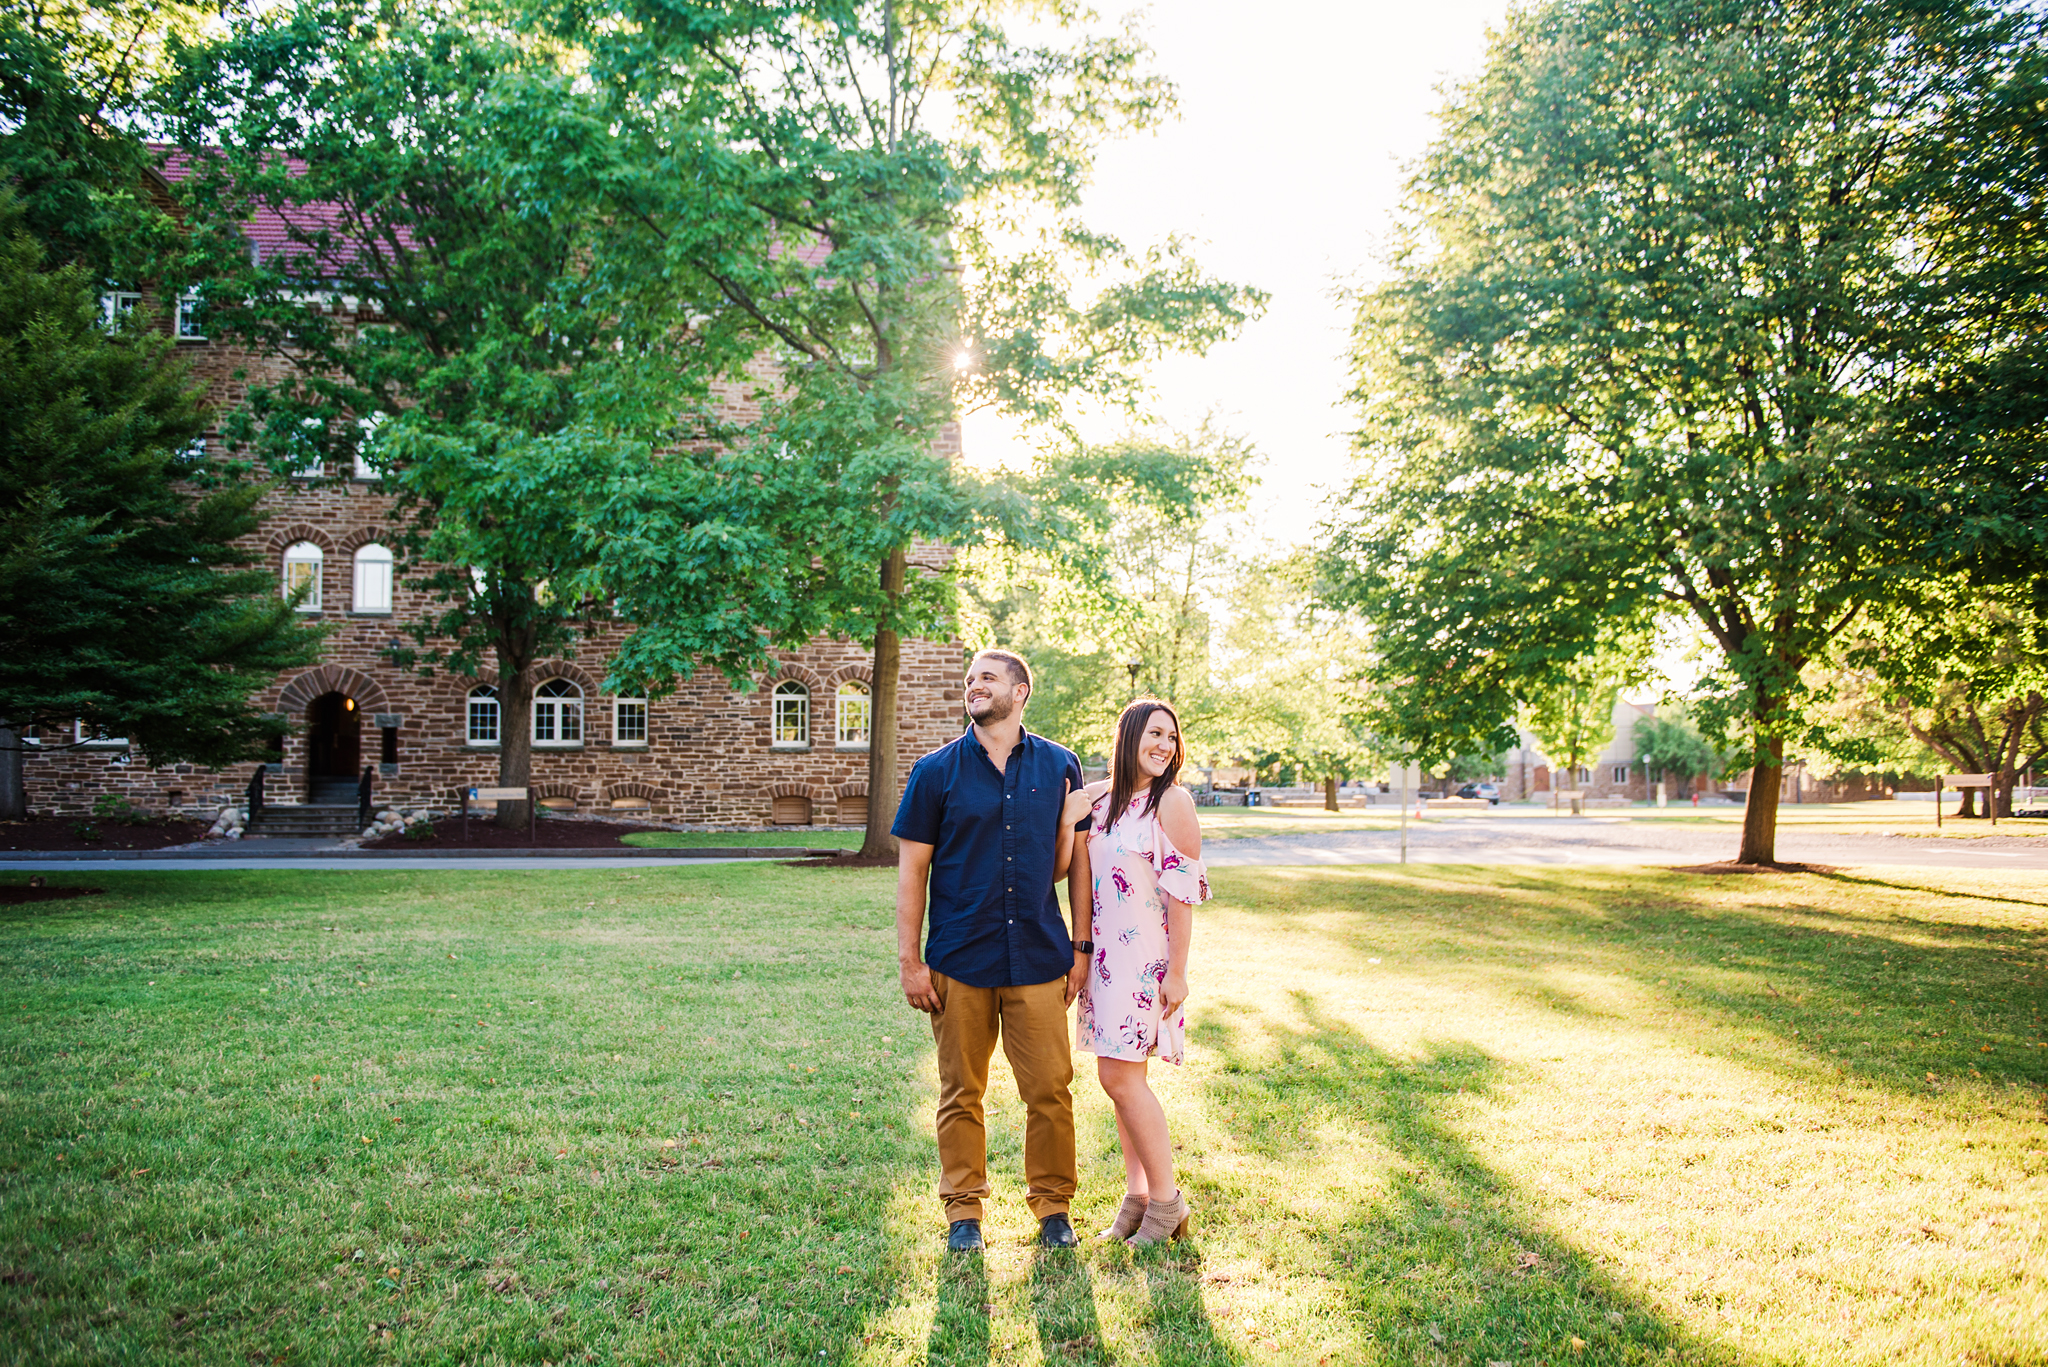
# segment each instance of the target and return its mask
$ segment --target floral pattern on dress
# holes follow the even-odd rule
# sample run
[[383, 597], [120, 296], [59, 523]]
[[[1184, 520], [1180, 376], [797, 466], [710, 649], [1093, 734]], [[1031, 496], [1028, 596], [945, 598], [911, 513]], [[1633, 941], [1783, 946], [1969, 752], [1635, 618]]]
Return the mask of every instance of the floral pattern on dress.
[[1178, 1066], [1185, 1058], [1185, 1012], [1165, 1018], [1160, 1005], [1160, 987], [1169, 968], [1167, 898], [1197, 905], [1211, 896], [1203, 863], [1175, 849], [1155, 814], [1141, 814], [1148, 794], [1141, 791], [1107, 832], [1099, 830], [1105, 797], [1099, 801], [1087, 836], [1093, 891], [1092, 938], [1097, 945], [1093, 968], [1080, 993], [1076, 1023], [1076, 1048], [1100, 1056], [1139, 1061], [1155, 1056]]

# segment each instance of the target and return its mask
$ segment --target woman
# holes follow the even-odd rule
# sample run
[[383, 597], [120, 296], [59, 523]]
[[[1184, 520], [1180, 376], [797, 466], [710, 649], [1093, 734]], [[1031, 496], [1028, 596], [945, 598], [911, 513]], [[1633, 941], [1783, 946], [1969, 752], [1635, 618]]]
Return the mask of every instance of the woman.
[[1146, 1245], [1187, 1234], [1190, 1208], [1176, 1183], [1165, 1113], [1147, 1081], [1147, 1063], [1155, 1055], [1176, 1066], [1184, 1061], [1186, 970], [1195, 906], [1210, 896], [1200, 856], [1200, 830], [1192, 797], [1176, 780], [1185, 756], [1175, 711], [1162, 701], [1140, 699], [1121, 713], [1108, 786], [1094, 799], [1087, 841], [1071, 856], [1070, 895], [1092, 898], [1093, 964], [1079, 995], [1076, 1048], [1097, 1055], [1100, 1084], [1114, 1105], [1128, 1188], [1117, 1218], [1100, 1236]]

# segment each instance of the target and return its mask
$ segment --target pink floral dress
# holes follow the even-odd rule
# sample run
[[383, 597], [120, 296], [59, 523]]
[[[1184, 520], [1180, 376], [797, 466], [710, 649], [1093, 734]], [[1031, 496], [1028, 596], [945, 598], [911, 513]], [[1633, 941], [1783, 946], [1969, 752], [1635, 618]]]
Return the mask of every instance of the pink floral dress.
[[1087, 846], [1093, 887], [1092, 936], [1095, 946], [1094, 963], [1078, 999], [1076, 1048], [1100, 1056], [1139, 1061], [1155, 1055], [1179, 1066], [1185, 1057], [1185, 1017], [1181, 1011], [1164, 1020], [1159, 991], [1168, 969], [1167, 897], [1196, 906], [1211, 896], [1203, 863], [1176, 850], [1155, 814], [1142, 814], [1148, 793], [1141, 791], [1106, 833], [1098, 829], [1107, 795], [1098, 800]]

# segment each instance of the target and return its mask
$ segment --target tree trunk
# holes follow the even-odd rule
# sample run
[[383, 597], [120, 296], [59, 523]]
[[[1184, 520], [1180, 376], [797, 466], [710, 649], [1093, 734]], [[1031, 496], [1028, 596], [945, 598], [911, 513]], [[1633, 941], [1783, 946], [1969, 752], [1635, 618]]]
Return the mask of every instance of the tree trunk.
[[24, 742], [15, 728], [0, 725], [0, 820], [26, 820], [24, 764]]
[[900, 639], [893, 625], [896, 604], [903, 593], [907, 571], [907, 553], [898, 549], [885, 559], [880, 568], [881, 586], [888, 604], [884, 623], [877, 626], [874, 648], [868, 786], [867, 824], [859, 857], [873, 859], [895, 859], [898, 844], [891, 832], [900, 797], [898, 753], [899, 721]]
[[1325, 776], [1324, 785], [1324, 805], [1326, 810], [1333, 812], [1339, 811], [1338, 790], [1338, 780], [1333, 771]]
[[[499, 661], [500, 753], [498, 782], [500, 787], [531, 787], [533, 682], [530, 649], [501, 641], [497, 652]], [[501, 828], [522, 829], [528, 825], [527, 803], [499, 802], [494, 819]]]
[[1783, 738], [1774, 736], [1767, 745], [1768, 760], [1753, 769], [1746, 803], [1738, 864], [1775, 864], [1775, 838], [1783, 765]]

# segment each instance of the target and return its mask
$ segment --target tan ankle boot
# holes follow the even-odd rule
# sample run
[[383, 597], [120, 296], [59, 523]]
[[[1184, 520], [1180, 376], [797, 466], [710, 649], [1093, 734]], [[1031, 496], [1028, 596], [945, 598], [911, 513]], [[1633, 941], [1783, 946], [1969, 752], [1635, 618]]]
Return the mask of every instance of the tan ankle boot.
[[1127, 1194], [1123, 1199], [1119, 1211], [1109, 1226], [1099, 1232], [1097, 1238], [1105, 1240], [1127, 1240], [1139, 1229], [1149, 1203], [1145, 1197]]
[[1183, 1192], [1177, 1191], [1174, 1197], [1166, 1201], [1148, 1200], [1144, 1217], [1136, 1233], [1129, 1241], [1132, 1246], [1139, 1247], [1186, 1237], [1191, 1227], [1191, 1213]]

